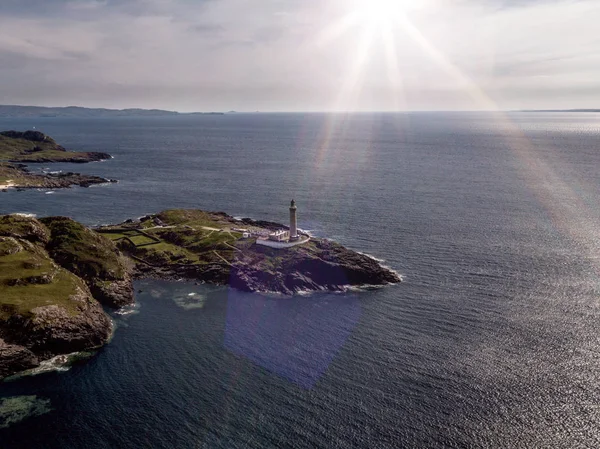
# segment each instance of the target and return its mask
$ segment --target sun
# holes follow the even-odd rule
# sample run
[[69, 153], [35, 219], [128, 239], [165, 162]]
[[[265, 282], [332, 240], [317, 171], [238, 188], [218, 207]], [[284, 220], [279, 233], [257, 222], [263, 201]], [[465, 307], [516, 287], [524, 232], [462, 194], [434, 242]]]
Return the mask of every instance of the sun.
[[411, 0], [355, 0], [355, 10], [358, 16], [360, 16], [362, 20], [372, 26], [381, 26], [386, 25], [396, 20], [401, 16], [405, 15], [407, 7]]

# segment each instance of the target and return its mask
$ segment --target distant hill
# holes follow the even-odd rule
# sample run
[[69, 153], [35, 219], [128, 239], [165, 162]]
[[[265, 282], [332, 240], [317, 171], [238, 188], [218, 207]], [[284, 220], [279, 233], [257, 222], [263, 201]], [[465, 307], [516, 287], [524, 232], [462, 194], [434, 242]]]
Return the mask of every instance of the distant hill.
[[589, 112], [596, 113], [600, 112], [600, 109], [556, 109], [552, 110], [524, 110], [520, 112]]
[[180, 113], [172, 111], [153, 109], [125, 109], [121, 110], [97, 108], [88, 108], [72, 106], [66, 107], [49, 107], [29, 106], [7, 105], [0, 105], [0, 118], [21, 118], [58, 117], [81, 118], [122, 117], [156, 117], [186, 115], [224, 115], [219, 112], [197, 113]]

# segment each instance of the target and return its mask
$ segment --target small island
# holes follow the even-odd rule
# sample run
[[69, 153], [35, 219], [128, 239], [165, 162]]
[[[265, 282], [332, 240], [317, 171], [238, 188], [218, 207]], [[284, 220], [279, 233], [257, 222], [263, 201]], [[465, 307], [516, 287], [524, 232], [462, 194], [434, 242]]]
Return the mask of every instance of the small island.
[[59, 145], [50, 137], [38, 131], [24, 131], [26, 132], [12, 131], [0, 132], [0, 191], [10, 188], [64, 188], [76, 185], [86, 187], [95, 184], [101, 184], [115, 181], [96, 176], [84, 175], [70, 172], [66, 173], [47, 173], [35, 174], [30, 172], [24, 163], [53, 163], [57, 162], [84, 163], [110, 159], [111, 155], [99, 152], [72, 152]]
[[45, 359], [101, 346], [107, 342], [112, 332], [112, 322], [101, 306], [119, 308], [134, 303], [133, 280], [150, 278], [173, 280], [188, 279], [203, 283], [227, 285], [246, 292], [268, 292], [289, 295], [306, 291], [344, 291], [351, 287], [381, 286], [400, 282], [400, 277], [371, 257], [355, 252], [329, 240], [311, 237], [295, 228], [296, 208], [293, 202], [290, 208], [290, 227], [273, 222], [234, 218], [222, 212], [207, 212], [199, 210], [170, 210], [111, 226], [106, 226], [93, 230], [65, 217], [34, 218], [21, 215], [0, 215], [0, 378], [37, 366]]

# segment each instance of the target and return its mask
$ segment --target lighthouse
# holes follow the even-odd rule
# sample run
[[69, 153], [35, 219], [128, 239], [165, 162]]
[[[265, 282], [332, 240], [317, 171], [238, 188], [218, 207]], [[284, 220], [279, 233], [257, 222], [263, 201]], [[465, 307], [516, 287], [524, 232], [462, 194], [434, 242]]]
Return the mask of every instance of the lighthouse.
[[295, 201], [292, 200], [289, 208], [290, 214], [290, 223], [289, 230], [285, 229], [281, 229], [270, 232], [266, 235], [261, 233], [256, 240], [256, 244], [272, 248], [279, 249], [289, 248], [305, 244], [310, 241], [310, 237], [305, 234], [299, 234], [297, 226], [297, 209]]
[[298, 237], [297, 226], [297, 208], [294, 200], [292, 200], [291, 203], [289, 210], [290, 210], [290, 241], [293, 241], [298, 240], [299, 236]]

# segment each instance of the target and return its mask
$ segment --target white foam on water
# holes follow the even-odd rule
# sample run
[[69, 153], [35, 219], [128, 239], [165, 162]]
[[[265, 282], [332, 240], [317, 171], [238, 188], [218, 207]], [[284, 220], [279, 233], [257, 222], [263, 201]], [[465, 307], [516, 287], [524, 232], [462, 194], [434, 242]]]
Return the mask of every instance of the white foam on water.
[[8, 377], [3, 380], [6, 382], [14, 381], [24, 377], [34, 376], [51, 372], [65, 372], [70, 370], [72, 364], [76, 361], [89, 358], [93, 356], [96, 353], [92, 351], [83, 351], [66, 354], [58, 355], [50, 359], [42, 361], [38, 367], [23, 371]]
[[47, 195], [53, 194], [56, 192], [52, 191], [48, 191], [44, 193]]
[[298, 290], [297, 292], [296, 290], [296, 295], [301, 296], [309, 296], [315, 293], [315, 291], [309, 290]]
[[386, 262], [386, 260], [378, 258], [370, 254], [358, 251], [357, 252], [357, 253], [363, 255], [380, 263], [382, 263]]
[[129, 317], [127, 316], [138, 314], [140, 311], [140, 307], [139, 303], [135, 303], [135, 304], [128, 306], [126, 306], [112, 312], [112, 314], [121, 317]]
[[176, 305], [186, 310], [200, 309], [204, 308], [207, 297], [203, 295], [195, 293], [190, 293], [186, 295], [184, 293], [183, 295], [179, 294], [173, 297], [173, 301], [174, 301]]
[[22, 396], [13, 396], [0, 399], [0, 429], [9, 427], [14, 424], [21, 422], [31, 417], [42, 415], [52, 411], [50, 399], [39, 398], [33, 395], [24, 395]]
[[30, 218], [34, 218], [37, 217], [37, 214], [31, 213], [14, 213], [10, 215], [12, 215], [24, 217]]
[[400, 273], [388, 265], [385, 264], [386, 260], [378, 258], [370, 254], [362, 252], [358, 252], [358, 253], [378, 262], [381, 266], [382, 267], [392, 272], [397, 275], [400, 279], [401, 282], [405, 281], [404, 280], [404, 276]]
[[298, 232], [301, 233], [308, 235], [310, 237], [315, 237], [315, 231], [313, 230], [306, 229], [302, 229], [298, 228]]

